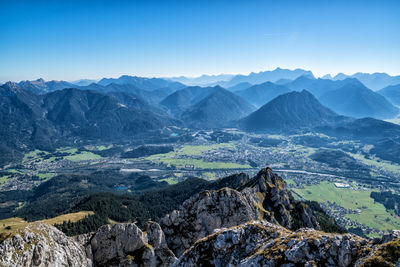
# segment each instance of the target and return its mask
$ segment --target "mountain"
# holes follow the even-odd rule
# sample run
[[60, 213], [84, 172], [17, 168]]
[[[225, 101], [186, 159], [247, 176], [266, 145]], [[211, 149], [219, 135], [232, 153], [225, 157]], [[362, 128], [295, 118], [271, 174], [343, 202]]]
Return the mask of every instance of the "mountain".
[[226, 89], [232, 92], [234, 92], [246, 89], [252, 86], [253, 85], [247, 82], [243, 82], [238, 84], [237, 84], [231, 87], [229, 87]]
[[169, 88], [173, 90], [177, 90], [181, 89], [186, 86], [180, 83], [168, 80], [159, 78], [148, 78], [133, 76], [124, 75], [118, 78], [105, 78], [101, 79], [98, 83], [99, 85], [106, 86], [113, 83], [115, 84], [122, 85], [128, 84], [144, 90], [151, 91], [164, 88]]
[[397, 108], [390, 103], [382, 96], [366, 87], [358, 80], [354, 78], [347, 78], [343, 80], [313, 79], [303, 76], [302, 76], [292, 82], [284, 85], [292, 90], [299, 91], [304, 89], [314, 94], [321, 103], [334, 111], [342, 115], [356, 117], [393, 118], [398, 112]]
[[348, 79], [335, 81], [326, 79], [320, 79], [322, 78], [315, 79], [311, 77], [307, 76], [300, 76], [300, 77], [284, 85], [290, 89], [294, 91], [299, 91], [306, 90], [313, 94], [314, 96], [318, 98], [324, 94], [328, 92], [342, 87], [347, 84], [351, 84], [360, 85], [360, 83], [357, 79], [349, 78]]
[[82, 87], [77, 88], [83, 90], [92, 90], [100, 92], [105, 94], [110, 93], [124, 93], [133, 94], [145, 100], [149, 103], [154, 105], [158, 105], [158, 103], [172, 92], [175, 91], [169, 88], [162, 88], [149, 91], [139, 88], [132, 84], [120, 84], [112, 83], [104, 86], [97, 84], [92, 84]]
[[104, 139], [117, 138], [124, 136], [131, 136], [146, 131], [159, 129], [165, 126], [172, 125], [174, 121], [166, 117], [162, 117], [150, 111], [145, 111], [122, 105], [117, 100], [110, 96], [105, 95], [92, 91], [73, 89], [65, 89], [44, 95], [42, 106], [47, 110], [47, 119], [59, 128], [61, 132], [64, 136], [79, 136], [83, 138], [100, 138]]
[[260, 84], [268, 81], [273, 82], [277, 81], [281, 79], [286, 79], [293, 80], [301, 76], [307, 76], [314, 77], [311, 71], [308, 71], [300, 69], [291, 70], [278, 68], [272, 71], [266, 71], [257, 73], [253, 73], [253, 72], [248, 75], [237, 75], [233, 77], [230, 81], [219, 84], [226, 88], [231, 87], [243, 82], [247, 82], [251, 84]]
[[[0, 265], [12, 266], [167, 266], [307, 266], [311, 262], [316, 266], [394, 266], [398, 261], [400, 243], [398, 230], [386, 235], [381, 238], [365, 239], [345, 232], [314, 202], [305, 203], [294, 199], [284, 180], [266, 167], [252, 178], [245, 174], [233, 175], [242, 180], [237, 188], [226, 187], [203, 191], [193, 195], [177, 209], [164, 216], [159, 222], [148, 221], [141, 230], [135, 223], [117, 223], [104, 225], [93, 232], [71, 237], [67, 236], [55, 227], [42, 223], [31, 223], [22, 229], [17, 229], [10, 233], [1, 237], [0, 248]], [[130, 204], [128, 199], [122, 204], [124, 210], [128, 210]], [[179, 187], [179, 184], [169, 188]], [[69, 226], [74, 223], [64, 223]], [[95, 214], [88, 217], [95, 218]]]
[[171, 94], [159, 103], [168, 109], [173, 115], [178, 116], [182, 112], [193, 105], [197, 103], [206, 97], [222, 88], [217, 86], [215, 87], [204, 87], [195, 86], [191, 87], [187, 87], [183, 89], [177, 91]]
[[371, 117], [381, 119], [387, 119], [392, 118], [398, 115], [399, 109], [394, 106], [383, 96], [365, 87], [362, 83], [358, 82], [359, 83], [346, 84], [341, 88], [324, 93], [319, 99], [324, 105], [338, 113], [346, 116], [350, 116], [358, 118], [367, 117]]
[[393, 85], [400, 84], [400, 76], [391, 76], [385, 73], [371, 73], [373, 74], [365, 73], [356, 73], [352, 75], [346, 75], [342, 73], [339, 73], [332, 79], [337, 80], [342, 80], [350, 77], [351, 78], [355, 78], [362, 82], [365, 86], [374, 90], [378, 90], [388, 86]]
[[99, 80], [89, 79], [82, 79], [78, 80], [69, 82], [71, 83], [78, 86], [85, 86], [89, 85], [93, 83], [97, 83], [98, 81]]
[[6, 83], [0, 87], [0, 125], [0, 147], [2, 154], [0, 161], [1, 166], [12, 160], [20, 157], [21, 152], [34, 149], [51, 150], [57, 145], [69, 143], [76, 138], [83, 142], [89, 139], [112, 139], [140, 134], [161, 129], [179, 123], [167, 116], [154, 113], [151, 107], [142, 102], [137, 102], [137, 106], [132, 105], [129, 107], [120, 103], [115, 97], [109, 96], [93, 91], [73, 89], [64, 89], [42, 95], [38, 95], [20, 88], [14, 83]]
[[290, 89], [284, 86], [275, 84], [270, 82], [266, 82], [261, 84], [255, 85], [251, 87], [240, 91], [236, 91], [235, 94], [237, 94], [250, 103], [258, 107], [263, 105], [265, 104], [279, 95], [287, 93], [291, 91]]
[[17, 84], [18, 87], [25, 90], [30, 91], [36, 94], [44, 94], [50, 92], [67, 88], [72, 88], [77, 86], [73, 84], [65, 81], [47, 81], [47, 82], [41, 78], [33, 81], [22, 81]]
[[382, 95], [388, 99], [391, 103], [395, 105], [400, 106], [400, 84], [396, 85], [388, 86], [376, 92]]
[[336, 113], [323, 106], [312, 94], [305, 90], [298, 92], [292, 92], [278, 96], [248, 116], [239, 121], [239, 124], [243, 129], [253, 131], [272, 130], [276, 131], [283, 130], [292, 130], [304, 128], [311, 128], [322, 125], [329, 125], [338, 121], [342, 118], [336, 114]]
[[187, 77], [183, 76], [177, 77], [167, 78], [170, 80], [182, 83], [191, 86], [214, 86], [220, 82], [229, 81], [235, 75], [229, 74], [221, 74], [219, 75], [203, 75], [199, 77]]
[[211, 94], [207, 96], [182, 113], [181, 118], [188, 126], [196, 128], [215, 128], [222, 127], [231, 121], [239, 119], [247, 115], [254, 110], [253, 106], [240, 97], [220, 87], [213, 87], [217, 89]]
[[121, 104], [127, 107], [131, 107], [142, 111], [150, 111], [158, 114], [167, 115], [165, 111], [151, 104], [145, 100], [143, 98], [132, 93], [118, 92], [113, 92], [106, 94], [114, 98]]

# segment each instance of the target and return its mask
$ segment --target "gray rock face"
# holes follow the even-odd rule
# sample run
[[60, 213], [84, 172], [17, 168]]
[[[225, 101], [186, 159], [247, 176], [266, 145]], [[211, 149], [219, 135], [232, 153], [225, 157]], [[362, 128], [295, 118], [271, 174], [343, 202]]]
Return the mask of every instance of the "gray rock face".
[[[307, 206], [300, 202], [295, 200], [286, 186], [286, 182], [269, 168], [264, 168], [253, 178], [239, 189], [247, 198], [252, 199], [253, 204], [258, 202], [263, 211], [263, 218], [271, 222], [280, 224], [280, 225], [290, 229], [297, 229], [302, 227], [306, 227], [320, 229], [319, 225], [312, 212]], [[295, 222], [294, 217], [301, 218], [300, 222], [297, 218]]]
[[31, 224], [4, 240], [0, 244], [0, 266], [74, 266], [80, 266], [84, 267], [88, 266], [92, 266], [91, 260], [87, 258], [83, 247], [73, 239], [66, 236], [56, 228], [45, 224]]
[[123, 224], [107, 225], [100, 228], [93, 236], [90, 241], [90, 246], [93, 257], [93, 261], [96, 266], [169, 266], [177, 259], [174, 255], [168, 248], [165, 241], [165, 237], [159, 225], [153, 222], [149, 222], [146, 227], [146, 231], [142, 232], [134, 223]]
[[221, 229], [220, 231], [198, 241], [178, 259], [174, 266], [197, 266], [201, 264], [205, 266], [295, 266], [310, 264], [308, 266], [353, 266], [358, 258], [367, 255], [371, 251], [367, 249], [367, 243], [363, 238], [348, 234], [344, 235], [323, 233], [312, 229], [303, 229], [293, 232], [282, 227], [263, 221], [253, 221], [226, 229]]
[[187, 249], [197, 240], [202, 238], [212, 233], [216, 229], [224, 227], [228, 227], [240, 224], [250, 220], [258, 219], [259, 213], [252, 203], [242, 194], [234, 189], [224, 188], [217, 191], [205, 191], [198, 194], [185, 201], [180, 209], [171, 213], [162, 219], [160, 224], [166, 236], [167, 242], [169, 247], [176, 255], [180, 255]]

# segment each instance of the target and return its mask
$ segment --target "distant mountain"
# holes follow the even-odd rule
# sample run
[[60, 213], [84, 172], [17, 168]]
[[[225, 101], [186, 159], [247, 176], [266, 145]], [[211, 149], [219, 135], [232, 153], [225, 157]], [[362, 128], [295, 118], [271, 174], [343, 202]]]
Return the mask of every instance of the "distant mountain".
[[324, 105], [338, 113], [346, 116], [350, 116], [358, 118], [367, 117], [371, 117], [381, 119], [387, 119], [392, 118], [398, 115], [399, 109], [389, 103], [385, 97], [365, 87], [361, 82], [356, 83], [346, 84], [338, 89], [327, 92], [318, 98]]
[[351, 78], [356, 78], [364, 84], [365, 86], [374, 90], [378, 90], [388, 86], [393, 85], [400, 84], [400, 75], [398, 76], [391, 76], [385, 73], [371, 73], [373, 74], [365, 73], [356, 73], [352, 75], [348, 75], [341, 73], [339, 73], [332, 79], [337, 80], [342, 80], [350, 77]]
[[224, 83], [220, 83], [220, 85], [226, 88], [231, 87], [240, 83], [245, 82], [252, 84], [260, 84], [268, 81], [273, 82], [283, 79], [293, 80], [301, 76], [305, 76], [314, 77], [311, 71], [308, 71], [300, 69], [291, 70], [278, 68], [272, 71], [267, 71], [256, 73], [251, 73], [248, 75], [237, 75], [233, 77], [230, 81]]
[[166, 111], [163, 110], [149, 103], [141, 97], [136, 95], [132, 93], [118, 92], [110, 92], [112, 93], [108, 93], [108, 95], [113, 97], [114, 98], [121, 104], [127, 107], [132, 107], [139, 110], [144, 111], [151, 111], [158, 114], [166, 115]]
[[72, 88], [77, 86], [73, 84], [65, 81], [47, 81], [47, 82], [41, 78], [33, 81], [22, 81], [18, 83], [17, 84], [18, 87], [25, 90], [30, 91], [36, 94], [44, 94], [50, 92], [67, 88]]
[[251, 113], [255, 108], [240, 97], [220, 87], [214, 87], [216, 91], [207, 96], [193, 106], [183, 112], [181, 118], [188, 126], [196, 128], [218, 128], [222, 127], [231, 121], [239, 119]]
[[148, 78], [133, 76], [124, 75], [118, 78], [105, 78], [101, 79], [98, 83], [99, 85], [106, 86], [112, 84], [125, 85], [130, 84], [128, 85], [133, 85], [138, 88], [149, 91], [157, 90], [158, 89], [169, 88], [173, 90], [178, 90], [186, 87], [184, 84], [177, 82], [159, 78]]
[[235, 92], [236, 94], [240, 96], [247, 101], [257, 107], [261, 106], [265, 104], [276, 97], [283, 94], [287, 93], [291, 91], [290, 89], [284, 86], [275, 84], [270, 82], [266, 82], [261, 84], [252, 86], [252, 87], [239, 91]]
[[247, 82], [243, 82], [238, 84], [237, 84], [231, 87], [225, 88], [228, 90], [232, 92], [234, 92], [242, 90], [249, 88], [254, 85]]
[[110, 93], [124, 93], [133, 94], [154, 105], [159, 103], [163, 99], [170, 94], [173, 90], [169, 88], [156, 89], [151, 91], [143, 90], [132, 84], [118, 84], [112, 83], [104, 86], [97, 84], [91, 84], [87, 86], [82, 87], [78, 87], [78, 89], [83, 90], [92, 90], [107, 94]]
[[382, 95], [388, 99], [392, 104], [400, 106], [400, 84], [396, 85], [394, 85], [386, 87], [376, 92]]
[[341, 120], [342, 118], [334, 112], [322, 105], [312, 94], [305, 90], [298, 92], [292, 92], [278, 96], [248, 116], [239, 121], [239, 125], [246, 130], [255, 131], [270, 130], [274, 131], [287, 130], [293, 130], [305, 128], [311, 128], [323, 125], [329, 125]]
[[150, 111], [143, 111], [132, 107], [128, 107], [121, 104], [115, 99], [110, 96], [105, 95], [92, 91], [72, 89], [65, 89], [44, 95], [42, 107], [47, 110], [47, 119], [57, 126], [63, 135], [70, 136], [78, 136], [88, 138], [99, 138], [103, 139], [114, 138], [118, 138], [124, 136], [131, 136], [145, 131], [159, 129], [165, 126], [173, 125], [173, 120], [166, 117], [162, 117]]
[[89, 79], [82, 79], [78, 80], [70, 82], [71, 83], [78, 86], [85, 86], [89, 85], [93, 83], [97, 83], [98, 81], [99, 80]]
[[187, 77], [183, 76], [177, 77], [167, 78], [170, 80], [182, 83], [191, 86], [213, 86], [219, 83], [220, 82], [229, 81], [235, 75], [229, 74], [222, 74], [218, 75], [203, 75], [199, 77]]
[[168, 96], [159, 103], [169, 110], [172, 115], [178, 116], [182, 112], [211, 94], [223, 88], [218, 86], [212, 87], [204, 87], [195, 86], [189, 87], [177, 91]]
[[361, 83], [357, 79], [349, 78], [342, 80], [335, 81], [326, 79], [320, 79], [322, 78], [315, 79], [311, 77], [307, 76], [300, 76], [300, 77], [291, 82], [284, 85], [290, 89], [295, 91], [299, 91], [306, 90], [313, 94], [314, 96], [318, 98], [327, 92], [338, 89], [342, 87], [347, 84], [354, 84], [358, 85]]

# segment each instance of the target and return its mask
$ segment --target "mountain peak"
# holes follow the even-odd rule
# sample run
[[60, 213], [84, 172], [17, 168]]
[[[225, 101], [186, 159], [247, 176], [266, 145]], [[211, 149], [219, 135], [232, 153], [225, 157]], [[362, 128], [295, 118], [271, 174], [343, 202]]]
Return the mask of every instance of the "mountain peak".
[[266, 130], [279, 131], [283, 129], [293, 129], [307, 128], [330, 124], [338, 119], [338, 115], [329, 109], [323, 106], [311, 93], [306, 90], [302, 90], [301, 92], [294, 91], [279, 96], [269, 102], [256, 111], [240, 121], [241, 126], [246, 129], [255, 131]]

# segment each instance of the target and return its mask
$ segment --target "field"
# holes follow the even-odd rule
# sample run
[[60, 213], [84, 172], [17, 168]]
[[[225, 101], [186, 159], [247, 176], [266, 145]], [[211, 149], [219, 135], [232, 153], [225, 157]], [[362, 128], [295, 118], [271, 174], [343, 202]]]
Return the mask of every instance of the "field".
[[346, 153], [357, 159], [361, 161], [365, 164], [371, 166], [372, 166], [386, 170], [397, 173], [400, 173], [400, 165], [399, 165], [395, 163], [379, 159], [379, 162], [378, 159], [366, 159], [363, 155], [359, 154], [356, 154], [348, 152]]
[[83, 151], [77, 154], [73, 154], [68, 156], [66, 156], [63, 158], [72, 161], [76, 161], [93, 160], [101, 159], [102, 157], [99, 155], [93, 153], [91, 152]]
[[373, 191], [369, 189], [359, 190], [355, 190], [347, 188], [336, 188], [333, 183], [323, 182], [317, 185], [306, 186], [304, 189], [294, 189], [294, 191], [298, 193], [307, 200], [312, 200], [326, 203], [327, 201], [334, 202], [338, 205], [346, 209], [359, 210], [361, 214], [346, 214], [346, 217], [353, 221], [360, 223], [368, 227], [381, 230], [388, 230], [400, 228], [400, 219], [396, 218], [388, 212], [382, 204], [373, 202], [375, 201], [369, 195]]
[[214, 161], [206, 161], [202, 158], [200, 158], [205, 152], [212, 153], [216, 153], [222, 149], [229, 150], [233, 152], [236, 151], [235, 145], [231, 143], [219, 143], [221, 144], [208, 145], [210, 146], [200, 145], [196, 146], [192, 145], [186, 145], [176, 149], [172, 152], [167, 153], [163, 154], [158, 154], [146, 157], [145, 159], [151, 161], [155, 163], [162, 163], [168, 166], [174, 165], [178, 168], [185, 168], [186, 165], [192, 165], [196, 169], [243, 169], [252, 168], [247, 164], [241, 164], [229, 162]]
[[[49, 219], [37, 221], [34, 221], [51, 225], [58, 224], [59, 224], [65, 221], [68, 221], [75, 222], [82, 219], [88, 215], [92, 215], [94, 213], [91, 211], [81, 211], [79, 212], [66, 214], [62, 215]], [[0, 220], [0, 234], [13, 232], [16, 230], [21, 229], [28, 225], [28, 222], [18, 217], [13, 217], [6, 219]]]

